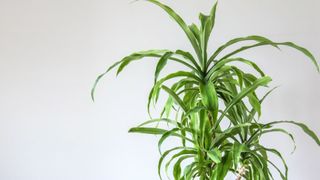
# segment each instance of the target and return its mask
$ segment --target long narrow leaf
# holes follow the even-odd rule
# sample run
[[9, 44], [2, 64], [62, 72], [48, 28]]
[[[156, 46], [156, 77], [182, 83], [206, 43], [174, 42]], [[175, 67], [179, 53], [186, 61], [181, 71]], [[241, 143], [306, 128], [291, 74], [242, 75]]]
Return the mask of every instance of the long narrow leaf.
[[308, 135], [320, 146], [320, 141], [317, 135], [306, 125], [302, 123], [300, 123], [293, 121], [276, 121], [266, 124], [267, 126], [269, 125], [280, 124], [284, 123], [291, 124], [295, 125], [299, 127]]
[[146, 134], [161, 135], [167, 132], [168, 131], [163, 129], [157, 128], [151, 128], [141, 127], [137, 127], [135, 128], [131, 128], [129, 131], [129, 133], [139, 133]]
[[159, 2], [160, 1], [154, 0], [146, 0], [152, 3], [157, 5], [167, 12], [179, 25], [183, 30], [187, 36], [191, 43], [193, 47], [199, 58], [201, 58], [201, 52], [199, 48], [199, 46], [197, 42], [196, 38], [192, 32], [181, 17], [173, 10], [168, 6]]

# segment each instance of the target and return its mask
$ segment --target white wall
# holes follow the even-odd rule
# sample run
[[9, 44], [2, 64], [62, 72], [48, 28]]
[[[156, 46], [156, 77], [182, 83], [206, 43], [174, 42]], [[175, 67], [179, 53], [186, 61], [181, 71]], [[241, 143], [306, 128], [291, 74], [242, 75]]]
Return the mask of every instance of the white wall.
[[[156, 137], [128, 134], [127, 129], [147, 119], [145, 108], [148, 92], [152, 84], [153, 78], [154, 62], [148, 61], [134, 64], [116, 79], [113, 73], [104, 79], [98, 89], [96, 103], [91, 102], [89, 92], [95, 77], [113, 62], [133, 51], [153, 48], [190, 49], [186, 39], [178, 27], [158, 8], [145, 2], [131, 3], [126, 0], [0, 0], [0, 180], [148, 180], [158, 179], [156, 171], [157, 161], [159, 157], [156, 146]], [[255, 34], [264, 35], [278, 41], [291, 40], [308, 48], [320, 59], [319, 49], [320, 35], [320, 2], [316, 0], [222, 0], [220, 5], [215, 33], [211, 46], [213, 48], [233, 37]], [[262, 120], [266, 121], [287, 119], [300, 121], [306, 123], [319, 135], [320, 129], [319, 119], [320, 115], [320, 77], [310, 62], [301, 54], [286, 48], [281, 52], [266, 47], [243, 55], [249, 58], [254, 58], [274, 80], [273, 85], [282, 85], [265, 103]], [[298, 148], [294, 155], [290, 155], [291, 147], [286, 137], [270, 136], [264, 140], [266, 145], [274, 146], [282, 150], [290, 168], [290, 180], [312, 180], [319, 179], [319, 147], [298, 128], [287, 126], [296, 136]], [[197, 20], [197, 11], [208, 11], [213, 1], [205, 0], [167, 0], [168, 3], [190, 22]], [[177, 65], [168, 69], [175, 70]]]

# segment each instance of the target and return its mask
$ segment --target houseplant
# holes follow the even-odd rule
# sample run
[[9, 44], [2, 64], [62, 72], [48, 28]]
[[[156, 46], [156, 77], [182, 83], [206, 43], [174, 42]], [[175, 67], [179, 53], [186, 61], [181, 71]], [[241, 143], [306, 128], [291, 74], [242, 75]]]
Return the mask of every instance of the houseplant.
[[[172, 176], [176, 180], [188, 180], [192, 179], [209, 180], [223, 180], [228, 173], [235, 173], [236, 179], [259, 180], [266, 180], [273, 179], [272, 168], [276, 170], [282, 179], [288, 179], [288, 169], [285, 161], [278, 150], [263, 146], [259, 141], [261, 137], [268, 133], [279, 132], [288, 136], [294, 143], [294, 137], [285, 129], [277, 127], [278, 124], [292, 124], [299, 127], [320, 146], [320, 141], [316, 134], [305, 125], [301, 123], [292, 121], [277, 121], [265, 123], [258, 121], [261, 114], [261, 105], [264, 100], [274, 89], [269, 90], [264, 96], [260, 97], [256, 94], [257, 89], [267, 88], [271, 80], [254, 62], [237, 56], [241, 52], [261, 46], [270, 46], [276, 48], [283, 46], [290, 47], [304, 54], [316, 67], [319, 72], [319, 67], [313, 55], [306, 49], [291, 42], [284, 42], [278, 43], [261, 36], [251, 36], [232, 39], [221, 46], [212, 54], [208, 54], [208, 42], [215, 23], [217, 2], [213, 7], [209, 15], [199, 14], [200, 25], [187, 25], [182, 18], [169, 7], [156, 0], [146, 0], [161, 8], [174, 19], [184, 32], [192, 45], [194, 53], [178, 50], [152, 50], [137, 52], [127, 56], [114, 64], [98, 77], [92, 90], [93, 100], [96, 86], [101, 78], [111, 70], [117, 67], [117, 74], [121, 73], [124, 68], [132, 62], [147, 58], [154, 58], [157, 62], [155, 73], [154, 84], [149, 95], [148, 108], [149, 114], [151, 104], [156, 104], [162, 91], [168, 93], [168, 98], [159, 117], [145, 122], [138, 126], [129, 130], [128, 132], [160, 135], [158, 145], [161, 156], [158, 165], [158, 171], [160, 179], [164, 178], [162, 172], [163, 167], [167, 172], [171, 169], [168, 176]], [[173, 61], [181, 64], [186, 67], [188, 71], [181, 70], [159, 78], [160, 73], [169, 61]], [[181, 144], [163, 151], [161, 146], [170, 137], [181, 139]], [[284, 171], [267, 157], [271, 154], [276, 155], [283, 163]], [[225, 49], [239, 43], [247, 43], [249, 44], [226, 54]], [[243, 63], [251, 67], [255, 73], [245, 71], [232, 63]], [[166, 85], [169, 80], [175, 80], [171, 86]], [[226, 122], [230, 125], [225, 126]]]

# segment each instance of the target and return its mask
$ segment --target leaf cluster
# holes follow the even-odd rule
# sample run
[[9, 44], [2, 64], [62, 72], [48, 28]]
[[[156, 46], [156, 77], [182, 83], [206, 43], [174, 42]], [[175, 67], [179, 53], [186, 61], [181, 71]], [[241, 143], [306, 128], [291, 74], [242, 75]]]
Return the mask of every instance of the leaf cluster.
[[[267, 89], [272, 79], [263, 72], [258, 65], [252, 61], [239, 56], [240, 52], [263, 46], [269, 46], [278, 49], [283, 46], [287, 46], [303, 53], [316, 67], [319, 72], [319, 67], [313, 55], [306, 49], [291, 42], [274, 42], [267, 38], [256, 35], [232, 39], [219, 47], [212, 54], [208, 53], [208, 42], [214, 28], [217, 8], [217, 2], [213, 7], [208, 15], [199, 14], [200, 25], [193, 24], [189, 25], [173, 10], [168, 6], [156, 0], [146, 0], [161, 8], [180, 26], [192, 45], [194, 52], [189, 52], [182, 50], [152, 50], [137, 52], [125, 57], [114, 64], [98, 77], [92, 91], [92, 99], [97, 84], [101, 78], [111, 70], [117, 67], [117, 74], [121, 73], [130, 63], [141, 60], [148, 57], [157, 60], [154, 76], [154, 84], [148, 98], [148, 113], [152, 104], [156, 104], [162, 91], [168, 93], [168, 98], [158, 119], [149, 120], [132, 129], [128, 132], [160, 135], [158, 145], [161, 156], [158, 165], [158, 173], [161, 180], [163, 177], [162, 170], [166, 170], [168, 178], [172, 177], [176, 180], [189, 180], [193, 179], [208, 180], [223, 180], [228, 173], [234, 173], [238, 179], [257, 180], [265, 180], [274, 179], [270, 169], [275, 168], [283, 180], [288, 179], [288, 168], [284, 159], [278, 150], [264, 146], [260, 143], [260, 139], [267, 134], [277, 132], [288, 136], [294, 142], [294, 136], [285, 129], [277, 127], [278, 124], [291, 124], [299, 127], [320, 146], [320, 141], [315, 133], [304, 124], [292, 121], [278, 121], [263, 123], [258, 120], [261, 115], [261, 105], [264, 100], [274, 89], [269, 90], [264, 96], [259, 97], [256, 91], [263, 88]], [[189, 70], [174, 72], [160, 77], [161, 71], [172, 61], [180, 64]], [[169, 149], [162, 151], [162, 144], [170, 138], [177, 138], [182, 142]], [[283, 163], [283, 168], [279, 167], [269, 159], [270, 154], [277, 156]], [[244, 71], [234, 63], [240, 63], [252, 68], [252, 72]], [[227, 49], [240, 43], [246, 45], [227, 53]], [[174, 80], [174, 84], [167, 85], [169, 80]], [[223, 126], [223, 122], [227, 123], [230, 126]]]

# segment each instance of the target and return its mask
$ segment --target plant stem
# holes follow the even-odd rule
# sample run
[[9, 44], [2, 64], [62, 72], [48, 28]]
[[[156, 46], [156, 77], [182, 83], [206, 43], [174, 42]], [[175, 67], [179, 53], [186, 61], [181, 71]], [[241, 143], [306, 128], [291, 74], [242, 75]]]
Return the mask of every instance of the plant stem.
[[236, 180], [241, 180], [242, 178], [245, 174], [247, 170], [246, 170], [245, 166], [243, 166], [239, 168], [237, 173], [237, 177]]

